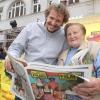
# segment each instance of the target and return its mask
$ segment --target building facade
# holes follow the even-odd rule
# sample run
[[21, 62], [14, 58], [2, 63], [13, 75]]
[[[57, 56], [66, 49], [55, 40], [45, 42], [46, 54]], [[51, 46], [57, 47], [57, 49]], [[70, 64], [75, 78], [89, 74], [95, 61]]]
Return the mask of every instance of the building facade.
[[[8, 31], [8, 33], [4, 31], [7, 30], [12, 29], [11, 24], [10, 26], [10, 22], [13, 20], [16, 20], [17, 24], [17, 27], [24, 27], [26, 25], [31, 22], [38, 21], [44, 21], [45, 17], [44, 16], [44, 11], [48, 6], [50, 4], [54, 2], [58, 3], [62, 3], [68, 8], [70, 15], [70, 19], [76, 19], [83, 18], [89, 16], [99, 15], [100, 13], [100, 0], [0, 0], [0, 34], [2, 38], [0, 38], [0, 43], [5, 41], [5, 36], [6, 38], [8, 37], [3, 34], [10, 34]], [[22, 28], [18, 28], [20, 29]]]
[[[0, 39], [0, 47], [4, 46], [8, 47], [15, 37], [16, 36], [17, 36], [20, 31], [21, 31], [23, 27], [27, 25], [29, 23], [35, 21], [33, 22], [37, 21], [41, 21], [44, 20], [44, 14], [43, 14], [46, 7], [47, 9], [47, 7], [49, 3], [49, 1], [47, 0], [0, 0], [0, 37], [3, 37], [1, 38]], [[12, 20], [16, 20], [17, 24], [17, 27], [13, 28], [12, 27], [10, 24], [11, 21], [14, 21]], [[45, 3], [43, 2], [45, 1]], [[17, 29], [17, 33], [16, 31]]]
[[100, 0], [0, 0], [0, 30], [10, 29], [12, 27], [9, 24], [11, 20], [15, 19], [17, 21], [18, 25], [18, 27], [24, 26], [29, 23], [33, 21], [43, 21], [44, 19], [44, 14], [43, 14], [45, 9], [49, 6], [48, 5], [54, 1], [59, 3], [60, 2], [65, 4], [68, 9], [70, 13], [70, 19], [80, 18], [92, 15], [95, 15], [100, 14]]
[[100, 14], [100, 0], [61, 0], [61, 2], [65, 4], [68, 8], [70, 13], [71, 19], [78, 18], [80, 18], [88, 16]]

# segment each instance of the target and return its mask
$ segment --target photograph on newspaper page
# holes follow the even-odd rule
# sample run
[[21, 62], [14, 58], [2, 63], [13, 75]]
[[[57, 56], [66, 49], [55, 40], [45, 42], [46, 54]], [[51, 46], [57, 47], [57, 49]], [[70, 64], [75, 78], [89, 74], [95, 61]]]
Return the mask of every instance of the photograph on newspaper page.
[[63, 68], [59, 66], [52, 65], [38, 64], [32, 64], [28, 65], [25, 69], [27, 69], [24, 71], [26, 71], [29, 83], [31, 86], [31, 88], [33, 92], [34, 96], [36, 100], [47, 100], [49, 97], [49, 100], [63, 100], [67, 99], [67, 94], [71, 94], [76, 95], [72, 90], [72, 88], [76, 85], [85, 81], [88, 81], [87, 77], [88, 78], [90, 74], [89, 73], [90, 70], [88, 66], [84, 65], [83, 66], [79, 65], [77, 68], [77, 65], [75, 69], [75, 67], [70, 68], [72, 67], [64, 68], [63, 66]]

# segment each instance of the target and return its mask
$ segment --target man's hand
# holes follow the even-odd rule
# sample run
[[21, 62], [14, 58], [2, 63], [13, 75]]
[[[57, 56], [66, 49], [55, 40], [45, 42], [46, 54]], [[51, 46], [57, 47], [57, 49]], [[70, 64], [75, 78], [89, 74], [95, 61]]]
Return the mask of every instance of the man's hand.
[[86, 82], [79, 84], [72, 89], [79, 95], [77, 96], [81, 96], [79, 97], [83, 98], [83, 100], [91, 100], [91, 98], [93, 98], [98, 94], [100, 94], [100, 78], [91, 78], [89, 82]]
[[12, 66], [9, 58], [8, 57], [8, 56], [5, 57], [4, 66], [7, 71], [14, 72], [14, 69], [13, 71]]

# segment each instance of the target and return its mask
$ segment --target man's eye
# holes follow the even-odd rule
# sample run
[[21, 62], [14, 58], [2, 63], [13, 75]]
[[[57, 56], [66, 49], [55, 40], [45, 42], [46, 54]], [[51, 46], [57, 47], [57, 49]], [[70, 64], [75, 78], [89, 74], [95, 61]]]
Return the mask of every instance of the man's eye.
[[48, 17], [52, 20], [53, 20], [53, 17]]

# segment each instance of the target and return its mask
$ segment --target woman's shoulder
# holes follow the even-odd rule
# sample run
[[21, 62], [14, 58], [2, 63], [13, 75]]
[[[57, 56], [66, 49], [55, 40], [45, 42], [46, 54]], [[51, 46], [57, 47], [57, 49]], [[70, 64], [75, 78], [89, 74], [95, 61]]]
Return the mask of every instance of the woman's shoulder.
[[60, 55], [59, 58], [62, 58], [67, 54], [68, 50], [68, 49], [64, 50], [63, 50]]
[[97, 54], [100, 50], [100, 42], [92, 41], [88, 41], [87, 43], [91, 54], [93, 54], [94, 58], [95, 58]]

